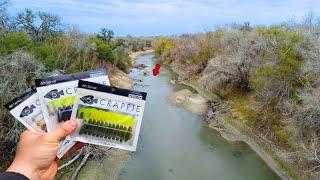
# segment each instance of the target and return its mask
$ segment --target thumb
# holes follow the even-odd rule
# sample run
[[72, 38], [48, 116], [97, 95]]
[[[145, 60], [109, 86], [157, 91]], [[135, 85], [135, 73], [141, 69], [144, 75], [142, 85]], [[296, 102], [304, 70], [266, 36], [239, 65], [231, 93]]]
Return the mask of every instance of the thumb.
[[49, 133], [48, 134], [48, 138], [51, 140], [55, 141], [59, 141], [69, 135], [76, 129], [78, 124], [77, 123], [75, 120], [70, 120], [61, 124], [53, 131]]

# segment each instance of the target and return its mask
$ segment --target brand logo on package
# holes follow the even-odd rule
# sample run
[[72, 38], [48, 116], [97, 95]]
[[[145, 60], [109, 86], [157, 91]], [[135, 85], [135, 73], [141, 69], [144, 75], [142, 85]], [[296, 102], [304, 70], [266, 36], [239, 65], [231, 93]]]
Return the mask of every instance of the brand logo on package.
[[20, 115], [20, 117], [25, 117], [33, 113], [33, 112], [36, 107], [36, 106], [32, 104], [30, 107], [26, 106], [22, 111]]
[[143, 99], [142, 95], [138, 94], [129, 94], [128, 97], [131, 98], [142, 100]]
[[96, 98], [93, 97], [95, 96], [89, 95], [88, 96], [84, 96], [79, 99], [83, 102], [83, 103], [88, 104], [98, 103], [98, 99]]
[[104, 73], [102, 72], [92, 72], [94, 73], [90, 73], [90, 78], [97, 77], [104, 75]]
[[64, 94], [63, 90], [59, 91], [57, 89], [53, 89], [55, 90], [52, 90], [45, 95], [44, 97], [50, 99], [56, 99], [60, 98], [60, 96], [64, 95]]

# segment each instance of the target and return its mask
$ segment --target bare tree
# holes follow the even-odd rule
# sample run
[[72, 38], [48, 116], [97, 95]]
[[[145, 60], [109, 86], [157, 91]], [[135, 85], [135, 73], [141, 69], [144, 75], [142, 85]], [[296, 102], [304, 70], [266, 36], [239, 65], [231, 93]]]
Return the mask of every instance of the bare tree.
[[224, 87], [228, 87], [235, 88], [241, 91], [246, 91], [251, 90], [249, 86], [251, 69], [257, 65], [261, 58], [262, 54], [262, 45], [261, 40], [257, 37], [246, 37], [242, 32], [236, 31], [231, 31], [224, 34], [222, 43], [229, 55], [219, 56], [210, 60], [206, 68], [203, 72], [203, 75], [199, 82], [207, 89], [211, 91], [214, 91]]
[[9, 0], [0, 0], [0, 33], [3, 34], [8, 28], [8, 24], [9, 18], [6, 11], [7, 11], [7, 7], [9, 6], [10, 2]]
[[102, 28], [98, 35], [96, 36], [106, 42], [110, 42], [110, 40], [114, 38], [114, 32], [111, 30], [106, 28]]
[[16, 24], [17, 28], [19, 28], [25, 31], [33, 37], [36, 42], [42, 41], [43, 40], [47, 37], [56, 35], [62, 32], [62, 24], [60, 18], [57, 16], [49, 13], [43, 12], [34, 12], [29, 9], [27, 9], [23, 12], [18, 14], [16, 20]]

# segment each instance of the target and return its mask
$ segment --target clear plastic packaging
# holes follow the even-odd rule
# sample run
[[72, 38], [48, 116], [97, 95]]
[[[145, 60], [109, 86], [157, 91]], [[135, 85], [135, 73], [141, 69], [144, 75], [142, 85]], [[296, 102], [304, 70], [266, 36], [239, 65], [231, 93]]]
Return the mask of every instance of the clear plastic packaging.
[[35, 88], [31, 88], [27, 90], [24, 93], [18, 97], [13, 99], [12, 101], [5, 105], [5, 106], [16, 119], [20, 122], [28, 129], [33, 132], [43, 133], [46, 132], [46, 127], [41, 107], [37, 93], [36, 89]]
[[[37, 92], [35, 88], [29, 88], [23, 93], [18, 97], [15, 98], [5, 105], [5, 106], [16, 119], [20, 122], [28, 129], [33, 132], [35, 132], [42, 133], [47, 131], [45, 122], [42, 111], [41, 104], [40, 104]], [[62, 75], [59, 71], [55, 71], [51, 73], [46, 77], [48, 77], [58, 76]]]
[[[39, 98], [47, 128], [48, 132], [52, 132], [58, 125], [60, 123], [70, 119], [72, 109], [74, 102], [76, 89], [79, 81], [81, 79], [102, 84], [110, 85], [110, 83], [105, 69], [98, 69], [96, 70], [88, 71], [74, 74], [42, 78], [35, 81], [37, 88]], [[64, 140], [61, 144], [59, 150], [59, 154], [63, 154], [72, 147], [76, 143], [68, 140]]]
[[140, 92], [117, 88], [113, 87], [80, 80], [77, 91], [72, 113], [71, 118], [78, 120], [80, 125], [74, 133], [67, 138], [70, 140], [99, 145], [117, 148], [132, 151], [136, 150], [145, 104], [147, 94], [144, 92]]

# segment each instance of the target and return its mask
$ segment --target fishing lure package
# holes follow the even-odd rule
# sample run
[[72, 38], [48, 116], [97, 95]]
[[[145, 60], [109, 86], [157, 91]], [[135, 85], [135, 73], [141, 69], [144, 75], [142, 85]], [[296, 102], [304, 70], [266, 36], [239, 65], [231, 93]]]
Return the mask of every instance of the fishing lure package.
[[[38, 94], [48, 132], [52, 132], [58, 125], [60, 123], [70, 119], [71, 113], [75, 98], [76, 89], [78, 85], [78, 81], [81, 79], [86, 80], [92, 82], [109, 85], [110, 83], [105, 69], [98, 69], [96, 70], [88, 71], [74, 74], [58, 76], [54, 77], [48, 77], [40, 79], [36, 79], [35, 83], [37, 87]], [[60, 145], [59, 152], [61, 154], [63, 154], [76, 143], [68, 140], [64, 140]]]
[[132, 151], [136, 150], [145, 103], [147, 94], [144, 92], [140, 92], [123, 89], [80, 80], [78, 87], [71, 117], [72, 119], [76, 119], [80, 125], [75, 132], [68, 137], [70, 140], [99, 145], [117, 148]]
[[5, 105], [5, 106], [16, 119], [20, 122], [28, 129], [33, 132], [37, 132], [39, 133], [46, 132], [46, 127], [42, 112], [41, 106], [39, 100], [36, 89], [35, 88], [31, 88], [27, 90], [24, 93], [18, 97], [13, 99], [12, 101]]
[[[42, 112], [42, 109], [39, 100], [37, 92], [35, 88], [30, 88], [18, 97], [15, 98], [10, 102], [5, 105], [6, 109], [8, 109], [12, 115], [28, 129], [33, 132], [46, 132], [46, 126]], [[53, 71], [48, 77], [58, 76], [62, 74], [58, 71]]]

